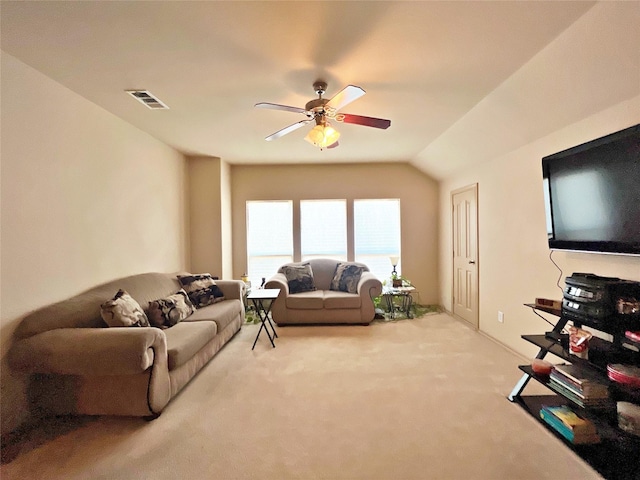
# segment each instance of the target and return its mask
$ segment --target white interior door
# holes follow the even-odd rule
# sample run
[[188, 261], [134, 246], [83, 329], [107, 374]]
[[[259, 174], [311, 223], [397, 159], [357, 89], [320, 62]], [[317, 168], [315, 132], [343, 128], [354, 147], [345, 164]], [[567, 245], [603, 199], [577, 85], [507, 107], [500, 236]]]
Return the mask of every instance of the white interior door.
[[478, 328], [478, 246], [478, 240], [477, 183], [468, 187], [452, 192], [453, 255], [453, 314], [470, 323], [474, 328]]

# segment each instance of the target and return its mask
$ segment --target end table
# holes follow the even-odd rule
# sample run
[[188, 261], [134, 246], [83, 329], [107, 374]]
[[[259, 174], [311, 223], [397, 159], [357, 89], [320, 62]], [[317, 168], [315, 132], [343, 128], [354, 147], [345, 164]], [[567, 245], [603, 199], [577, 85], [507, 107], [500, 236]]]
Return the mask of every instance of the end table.
[[[280, 289], [254, 289], [247, 295], [247, 299], [251, 301], [261, 321], [261, 325], [252, 347], [253, 350], [262, 331], [264, 329], [274, 349], [275, 347], [274, 339], [278, 337], [271, 319], [271, 307], [274, 300], [279, 296]], [[269, 324], [273, 333], [273, 337], [266, 325]], [[264, 301], [268, 301], [266, 305]]]
[[[396, 310], [403, 311], [408, 318], [412, 318], [411, 310], [413, 303], [412, 293], [415, 291], [415, 287], [400, 287], [396, 288], [388, 289], [383, 290], [382, 294], [387, 306], [387, 310], [391, 316], [391, 318], [395, 318]], [[401, 304], [399, 308], [394, 304], [394, 298], [399, 298]]]

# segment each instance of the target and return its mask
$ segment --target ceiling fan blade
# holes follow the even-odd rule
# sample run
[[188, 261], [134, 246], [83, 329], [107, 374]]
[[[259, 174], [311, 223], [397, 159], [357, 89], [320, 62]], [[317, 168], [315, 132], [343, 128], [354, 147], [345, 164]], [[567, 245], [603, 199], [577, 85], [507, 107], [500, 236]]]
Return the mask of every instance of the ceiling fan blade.
[[360, 87], [352, 85], [348, 85], [339, 92], [332, 98], [328, 101], [325, 107], [331, 109], [335, 111], [339, 110], [348, 104], [356, 100], [365, 94], [366, 92]]
[[255, 107], [260, 108], [265, 108], [270, 109], [287, 111], [295, 113], [299, 113], [306, 114], [306, 110], [302, 108], [296, 107], [277, 104], [264, 102], [255, 104]]
[[279, 138], [289, 133], [298, 129], [312, 121], [314, 119], [306, 119], [308, 120], [303, 120], [295, 123], [284, 128], [270, 135], [265, 138], [266, 141], [271, 141]]
[[335, 148], [339, 146], [339, 142], [337, 141], [332, 144], [326, 147], [326, 148], [330, 149]]
[[388, 129], [391, 123], [390, 120], [371, 117], [349, 114], [346, 113], [342, 114], [343, 113], [335, 115], [335, 120], [339, 122], [362, 125], [365, 126], [383, 129]]

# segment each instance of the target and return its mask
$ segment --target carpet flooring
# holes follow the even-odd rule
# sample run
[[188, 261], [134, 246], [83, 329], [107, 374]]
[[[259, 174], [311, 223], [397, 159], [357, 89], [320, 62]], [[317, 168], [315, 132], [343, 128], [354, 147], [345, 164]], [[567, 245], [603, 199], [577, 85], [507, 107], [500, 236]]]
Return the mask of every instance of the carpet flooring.
[[399, 480], [596, 479], [601, 477], [539, 423], [505, 398], [519, 377], [521, 358], [444, 313], [396, 322], [374, 322], [369, 326], [279, 327], [275, 350], [263, 334], [252, 352], [251, 347], [259, 327], [248, 324], [168, 406], [159, 418], [150, 422], [136, 418], [104, 417], [53, 421], [24, 441], [15, 459], [0, 467], [2, 480], [33, 479], [192, 479], [246, 479]]

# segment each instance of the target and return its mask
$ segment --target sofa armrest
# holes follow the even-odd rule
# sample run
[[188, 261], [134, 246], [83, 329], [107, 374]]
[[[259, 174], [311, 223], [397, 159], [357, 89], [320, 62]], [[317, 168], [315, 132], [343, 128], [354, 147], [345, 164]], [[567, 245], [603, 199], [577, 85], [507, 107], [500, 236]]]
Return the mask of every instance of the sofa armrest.
[[289, 295], [289, 289], [286, 277], [283, 273], [277, 273], [265, 283], [265, 288], [280, 289], [280, 293], [276, 299], [272, 304], [271, 309], [272, 318], [277, 323], [287, 323], [288, 314], [287, 313], [286, 300]]
[[377, 277], [370, 272], [367, 271], [362, 273], [358, 286], [358, 293], [361, 298], [361, 308], [360, 312], [363, 323], [369, 323], [375, 318], [375, 309], [373, 299], [382, 293], [382, 283]]
[[378, 296], [382, 293], [382, 283], [373, 273], [366, 271], [362, 273], [362, 274], [359, 282], [357, 286], [357, 290], [358, 294], [364, 297], [370, 298], [374, 298]]
[[289, 295], [289, 291], [288, 282], [285, 275], [282, 273], [278, 273], [271, 277], [265, 284], [265, 289], [274, 289], [276, 288], [281, 290], [279, 297], [280, 296], [285, 296]]
[[152, 366], [156, 357], [162, 358], [167, 356], [166, 336], [162, 330], [151, 327], [113, 327], [109, 328], [64, 328], [46, 331], [18, 341], [11, 348], [8, 355], [9, 366], [16, 371], [27, 373], [47, 373], [88, 376], [93, 375], [122, 375], [137, 374], [143, 372]]
[[237, 299], [242, 300], [246, 286], [245, 287], [245, 283], [240, 280], [215, 280], [216, 285], [221, 289], [226, 299]]

